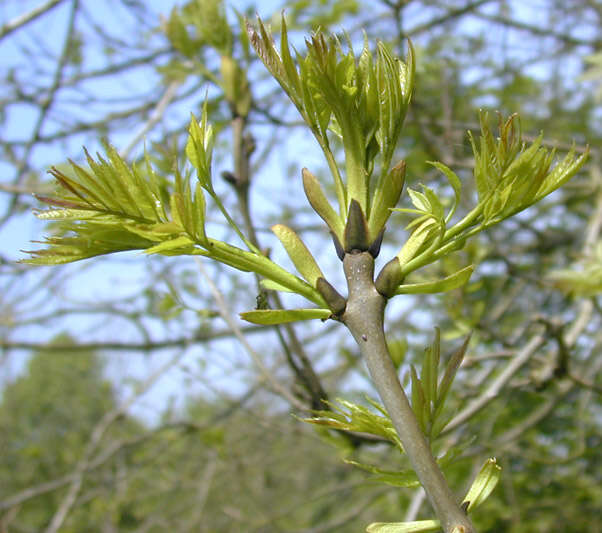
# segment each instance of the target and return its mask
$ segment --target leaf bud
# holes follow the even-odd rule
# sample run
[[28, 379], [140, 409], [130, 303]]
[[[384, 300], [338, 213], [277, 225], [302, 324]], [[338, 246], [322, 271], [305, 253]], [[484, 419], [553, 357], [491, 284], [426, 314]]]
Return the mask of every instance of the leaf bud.
[[321, 277], [316, 280], [316, 288], [327, 304], [333, 315], [338, 316], [342, 315], [346, 307], [346, 300], [325, 278]]
[[393, 297], [398, 286], [402, 283], [403, 279], [399, 258], [395, 257], [384, 266], [378, 275], [375, 284], [375, 288], [379, 293], [387, 298]]
[[354, 251], [358, 251], [362, 252], [367, 251], [370, 246], [369, 241], [369, 236], [367, 223], [364, 214], [360, 205], [354, 198], [350, 202], [347, 220], [344, 232], [344, 249], [346, 253], [351, 253]]
[[368, 251], [374, 259], [379, 255], [386, 227], [383, 227], [382, 229], [374, 240], [370, 245]]

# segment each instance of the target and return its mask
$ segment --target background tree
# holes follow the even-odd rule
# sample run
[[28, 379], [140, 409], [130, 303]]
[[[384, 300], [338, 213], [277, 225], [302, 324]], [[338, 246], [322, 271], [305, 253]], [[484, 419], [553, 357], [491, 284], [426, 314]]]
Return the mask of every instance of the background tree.
[[[298, 116], [251, 54], [235, 12], [227, 10], [230, 31], [210, 32], [224, 21], [212, 2], [194, 2], [160, 18], [146, 3], [112, 2], [113, 15], [83, 1], [44, 4], [39, 15], [15, 10], [6, 17], [0, 44], [15, 61], [7, 66], [3, 107], [4, 210], [2, 283], [3, 363], [10, 376], [29, 349], [40, 349], [53, 358], [62, 351], [93, 347], [104, 351], [117, 386], [129, 390], [117, 377], [129, 370], [139, 376], [161, 361], [172, 361], [207, 406], [202, 420], [224, 430], [223, 444], [209, 438], [208, 453], [188, 458], [181, 425], [157, 434], [156, 427], [177, 422], [198, 423], [199, 411], [165, 407], [159, 399], [152, 403], [154, 428], [147, 419], [138, 459], [146, 468], [127, 469], [129, 479], [147, 487], [156, 474], [146, 457], [156, 457], [162, 447], [176, 449], [161, 471], [177, 484], [181, 472], [198, 472], [199, 477], [224, 470], [219, 484], [207, 483], [207, 498], [222, 498], [245, 480], [257, 496], [251, 505], [231, 501], [197, 519], [209, 532], [252, 522], [257, 531], [308, 529], [343, 532], [374, 520], [398, 520], [419, 514], [421, 498], [419, 491], [408, 508], [408, 494], [397, 489], [349, 489], [364, 478], [328, 454], [309, 429], [281, 416], [292, 408], [301, 414], [325, 393], [330, 397], [372, 394], [355, 348], [322, 328], [293, 326], [270, 331], [223, 320], [255, 305], [255, 282], [214, 265], [204, 265], [216, 287], [198, 278], [197, 265], [179, 258], [145, 262], [128, 256], [44, 272], [11, 263], [25, 243], [33, 202], [28, 193], [48, 194], [51, 187], [44, 170], [80, 152], [81, 143], [94, 151], [104, 135], [130, 160], [140, 157], [143, 137], [156, 165], [168, 171], [183, 152], [190, 111], [198, 115], [207, 90], [210, 120], [219, 125], [216, 167], [229, 179], [215, 185], [227, 208], [241, 218], [262, 247], [274, 245], [264, 231], [284, 206], [290, 224], [316, 249], [325, 249], [319, 264], [329, 270], [330, 244], [295, 200], [301, 195], [300, 167], [307, 166], [320, 175], [319, 160], [299, 128]], [[595, 284], [582, 291], [583, 279], [595, 280], [595, 250], [600, 224], [597, 86], [580, 81], [585, 59], [599, 48], [599, 6], [594, 2], [545, 2], [538, 6], [492, 1], [442, 3], [413, 1], [364, 4], [352, 2], [289, 2], [286, 7], [291, 38], [297, 45], [311, 27], [346, 28], [359, 47], [362, 28], [400, 50], [409, 35], [417, 49], [417, 87], [397, 157], [406, 159], [408, 186], [443, 187], [442, 175], [422, 162], [441, 159], [467, 182], [471, 167], [465, 130], [477, 127], [477, 107], [521, 112], [523, 131], [534, 136], [544, 129], [545, 143], [566, 151], [572, 140], [592, 144], [592, 161], [585, 173], [547, 201], [487, 233], [442, 267], [447, 274], [469, 263], [480, 263], [470, 285], [441, 297], [410, 297], [388, 314], [390, 331], [399, 332], [399, 345], [408, 363], [419, 361], [437, 323], [447, 344], [473, 330], [469, 354], [450, 398], [458, 413], [446, 431], [449, 445], [475, 433], [478, 437], [456, 466], [455, 487], [494, 453], [506, 471], [501, 488], [477, 518], [482, 530], [508, 531], [557, 530], [592, 531], [599, 495], [599, 444], [598, 311]], [[290, 449], [290, 433], [296, 431], [294, 443], [308, 442], [309, 453], [300, 454], [296, 472], [315, 472], [317, 486], [325, 489], [314, 501], [306, 478], [282, 475], [286, 462], [268, 464], [271, 454], [255, 454], [252, 467], [232, 472], [235, 464], [234, 428], [252, 444], [257, 425], [243, 426], [250, 412], [274, 430], [274, 446]], [[167, 482], [141, 503], [139, 490], [128, 491], [137, 508], [135, 523], [159, 528], [182, 515], [176, 510], [161, 515], [156, 503], [174, 488]], [[356, 460], [387, 465], [390, 451], [361, 444], [353, 453]], [[291, 505], [277, 512], [267, 503], [284, 496], [279, 484], [259, 483], [267, 475], [300, 483], [285, 494]], [[397, 214], [384, 247], [403, 241], [406, 219]], [[77, 339], [77, 347], [46, 343], [54, 333], [66, 329]], [[586, 275], [546, 277], [554, 269], [569, 268], [579, 259]], [[110, 15], [120, 19], [116, 32], [100, 22]], [[60, 40], [47, 38], [49, 27], [65, 32]], [[232, 414], [219, 422], [210, 415], [230, 409]], [[33, 518], [22, 507], [17, 512], [19, 523]], [[248, 110], [241, 103], [241, 92], [251, 91]], [[5, 505], [6, 521], [17, 511], [15, 505]], [[242, 346], [225, 339], [248, 335]], [[86, 503], [80, 492], [71, 511]], [[82, 441], [91, 438], [91, 427], [82, 430]], [[272, 11], [261, 5], [260, 12], [268, 20]], [[273, 402], [274, 383], [283, 399]], [[124, 289], [107, 293], [120, 280]], [[34, 116], [27, 122], [21, 109]]]

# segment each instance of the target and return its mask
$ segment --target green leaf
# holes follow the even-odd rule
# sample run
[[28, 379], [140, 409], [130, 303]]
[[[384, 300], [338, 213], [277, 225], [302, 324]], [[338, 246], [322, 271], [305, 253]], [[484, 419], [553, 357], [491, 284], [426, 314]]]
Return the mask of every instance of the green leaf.
[[445, 372], [438, 385], [438, 394], [435, 406], [435, 410], [433, 415], [433, 419], [436, 419], [442, 411], [448, 393], [466, 352], [470, 338], [470, 334], [466, 339], [461, 347], [454, 352], [447, 363]]
[[443, 221], [444, 214], [444, 210], [440, 200], [436, 194], [429, 188], [423, 185], [422, 186], [423, 190], [429, 206], [428, 212], [438, 221]]
[[414, 365], [410, 365], [412, 389], [411, 390], [411, 404], [417, 420], [421, 428], [423, 433], [427, 434], [427, 425], [430, 417], [429, 416], [430, 412], [429, 407], [426, 402], [424, 390], [422, 383], [416, 372]]
[[385, 470], [372, 465], [361, 463], [351, 460], [345, 460], [346, 463], [376, 475], [374, 481], [385, 483], [392, 486], [406, 488], [419, 486], [420, 484], [416, 474], [413, 470], [393, 471]]
[[437, 327], [435, 330], [435, 338], [432, 345], [427, 347], [425, 351], [421, 372], [421, 380], [423, 384], [423, 388], [429, 421], [429, 428], [432, 424], [431, 415], [431, 407], [434, 406], [437, 396], [437, 387], [438, 369], [440, 354], [440, 331]]
[[167, 240], [156, 245], [148, 248], [143, 252], [146, 254], [180, 255], [193, 253], [194, 248], [194, 242], [187, 236], [180, 236], [173, 239]]
[[513, 115], [504, 122], [499, 116], [499, 135], [496, 139], [489, 128], [487, 112], [480, 112], [481, 130], [479, 147], [469, 132], [475, 160], [474, 174], [478, 190], [479, 204], [483, 212], [484, 226], [492, 225], [527, 208], [568, 181], [584, 164], [588, 155], [588, 148], [579, 158], [575, 158], [575, 151], [571, 149], [563, 161], [550, 170], [555, 154], [555, 150], [550, 151], [543, 146], [543, 137], [541, 133], [529, 147], [522, 143], [520, 124], [517, 115]]
[[554, 270], [546, 276], [547, 280], [556, 288], [578, 296], [593, 296], [602, 293], [602, 242], [598, 242], [591, 253], [576, 263], [570, 266], [570, 268]]
[[326, 197], [318, 180], [308, 169], [304, 168], [302, 174], [304, 190], [308, 200], [315, 211], [326, 223], [331, 231], [335, 234], [341, 243], [343, 242], [344, 227], [344, 223], [340, 216], [334, 210]]
[[368, 220], [368, 224], [370, 235], [372, 239], [382, 230], [391, 214], [391, 210], [397, 205], [402, 192], [405, 179], [405, 161], [402, 160], [390, 170], [385, 179], [380, 180], [374, 192]]
[[251, 24], [247, 22], [247, 31], [250, 40], [257, 54], [274, 78], [278, 81], [290, 97], [292, 93], [287, 78], [287, 74], [281, 59], [276, 50], [271, 36], [265, 27], [262, 20], [258, 16], [257, 21], [259, 29], [258, 34]]
[[[70, 219], [81, 220], [92, 219], [98, 216], [98, 212], [92, 210], [78, 209], [63, 208], [61, 209], [52, 209], [41, 211], [36, 211], [35, 214], [38, 219], [43, 220], [65, 220]], [[50, 198], [36, 196], [39, 200], [53, 205], [56, 200]]]
[[412, 189], [408, 189], [407, 191], [413, 204], [417, 210], [422, 212], [429, 213], [430, 211], [430, 206], [428, 201], [424, 194]]
[[196, 0], [196, 2], [191, 2], [188, 7], [193, 13], [193, 20], [203, 40], [216, 49], [221, 55], [232, 56], [233, 38], [233, 34], [226, 17], [223, 0]]
[[495, 458], [491, 458], [486, 461], [475, 479], [464, 499], [464, 503], [468, 502], [467, 512], [469, 512], [481, 505], [489, 496], [499, 482], [501, 475], [501, 468], [497, 463]]
[[295, 96], [296, 99], [300, 101], [301, 89], [301, 81], [297, 69], [290, 53], [288, 41], [288, 34], [285, 16], [283, 10], [281, 17], [281, 39], [280, 54], [286, 77], [290, 93]]
[[308, 283], [315, 287], [317, 279], [324, 276], [311, 253], [303, 242], [293, 230], [282, 224], [277, 224], [271, 227], [273, 232], [279, 239], [293, 263], [299, 272]]
[[330, 408], [328, 411], [312, 411], [312, 418], [304, 418], [303, 421], [314, 424], [329, 427], [333, 429], [371, 434], [382, 438], [394, 444], [399, 451], [403, 452], [403, 448], [391, 421], [383, 407], [368, 398], [367, 400], [380, 414], [374, 412], [365, 406], [341, 399], [337, 399], [337, 403], [327, 402]]
[[63, 228], [66, 232], [66, 236], [48, 237], [42, 242], [49, 247], [45, 249], [25, 251], [32, 257], [22, 262], [39, 265], [52, 265], [63, 264], [106, 254], [124, 251], [145, 249], [153, 246], [156, 242], [140, 236], [133, 232], [118, 219], [107, 215], [98, 216], [93, 219], [84, 221], [65, 221]]
[[240, 313], [242, 319], [256, 324], [271, 325], [305, 320], [318, 319], [328, 319], [331, 315], [330, 309], [296, 309], [294, 310], [257, 310]]
[[243, 271], [252, 271], [281, 285], [288, 288], [292, 291], [303, 296], [309, 300], [322, 307], [326, 307], [326, 303], [323, 298], [317, 290], [306, 282], [275, 263], [263, 254], [244, 250], [218, 240], [208, 239], [208, 243], [206, 247], [208, 254], [214, 259], [228, 265]]
[[185, 56], [191, 58], [199, 52], [200, 43], [196, 42], [191, 39], [185, 26], [175, 6], [172, 10], [166, 26], [165, 32], [173, 47]]
[[431, 236], [434, 229], [436, 229], [436, 223], [430, 216], [427, 220], [423, 221], [419, 227], [414, 231], [401, 249], [397, 256], [402, 269], [405, 264], [415, 257], [418, 252], [425, 243]]
[[203, 108], [202, 116], [200, 124], [192, 114], [189, 129], [189, 136], [186, 145], [185, 152], [187, 157], [197, 172], [198, 179], [202, 187], [209, 192], [213, 192], [213, 188], [211, 180], [211, 162], [214, 139], [213, 127], [207, 123], [207, 103], [206, 99]]
[[270, 279], [261, 279], [260, 284], [264, 289], [282, 292], [292, 292], [294, 291], [290, 288], [280, 284]]
[[389, 352], [395, 368], [399, 369], [405, 358], [407, 352], [408, 344], [406, 338], [398, 338], [400, 339], [389, 340], [387, 343], [388, 350]]
[[394, 523], [373, 523], [368, 526], [366, 530], [367, 533], [422, 533], [437, 532], [441, 530], [441, 526], [439, 520], [425, 520], [421, 521], [404, 522]]
[[474, 270], [474, 265], [470, 265], [440, 280], [410, 284], [400, 285], [394, 294], [429, 294], [445, 292], [461, 287], [468, 282]]
[[454, 201], [452, 207], [450, 211], [446, 217], [445, 222], [448, 223], [451, 219], [456, 210], [461, 198], [461, 182], [458, 176], [448, 167], [442, 163], [433, 161], [426, 161], [430, 164], [442, 172], [447, 178], [454, 191]]

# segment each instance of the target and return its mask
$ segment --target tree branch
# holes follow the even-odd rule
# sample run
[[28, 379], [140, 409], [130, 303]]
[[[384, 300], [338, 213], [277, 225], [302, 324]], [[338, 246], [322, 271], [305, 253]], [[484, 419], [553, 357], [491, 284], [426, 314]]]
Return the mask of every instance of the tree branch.
[[384, 333], [384, 311], [387, 300], [377, 292], [373, 282], [374, 260], [368, 252], [352, 254], [346, 254], [344, 258], [344, 266], [349, 292], [348, 303], [341, 320], [349, 329], [359, 346], [379, 395], [391, 419], [411, 464], [419, 479], [446, 533], [457, 531], [472, 533], [476, 530], [467, 515], [457, 502], [434, 458], [429, 444], [418, 423], [405, 393], [400, 383], [389, 353]]
[[34, 20], [45, 13], [49, 11], [64, 0], [48, 0], [46, 3], [42, 4], [23, 14], [16, 17], [2, 26], [0, 30], [0, 41], [14, 31]]

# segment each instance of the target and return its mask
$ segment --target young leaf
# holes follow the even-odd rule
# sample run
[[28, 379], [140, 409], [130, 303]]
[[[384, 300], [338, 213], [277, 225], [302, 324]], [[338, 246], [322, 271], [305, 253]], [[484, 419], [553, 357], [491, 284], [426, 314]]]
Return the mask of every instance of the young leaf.
[[474, 265], [470, 265], [440, 280], [410, 284], [404, 284], [399, 286], [395, 292], [395, 294], [429, 294], [446, 292], [460, 287], [468, 282], [474, 270]]
[[373, 523], [368, 526], [366, 530], [367, 533], [428, 533], [437, 532], [441, 530], [440, 520], [423, 520], [421, 521], [404, 522], [394, 523]]
[[350, 460], [345, 460], [346, 463], [376, 475], [373, 481], [385, 483], [392, 486], [406, 488], [419, 486], [418, 478], [413, 470], [391, 471], [382, 469], [375, 466], [357, 462]]
[[[169, 240], [167, 240], [146, 249], [143, 253], [150, 254], [177, 255], [194, 254], [195, 244], [188, 236], [180, 236]], [[204, 254], [200, 251], [202, 256]]]
[[447, 178], [454, 191], [454, 200], [450, 211], [445, 218], [445, 222], [448, 223], [451, 219], [455, 212], [459, 203], [461, 195], [461, 182], [458, 176], [448, 167], [442, 163], [431, 161], [427, 162], [442, 172]]
[[413, 232], [400, 251], [397, 255], [400, 264], [403, 270], [404, 265], [414, 258], [420, 249], [431, 236], [434, 229], [436, 229], [436, 223], [432, 218], [428, 218]]
[[328, 319], [331, 315], [330, 309], [296, 309], [294, 310], [257, 310], [240, 313], [242, 319], [252, 323], [266, 325], [272, 325], [297, 321], [303, 320], [320, 319]]
[[338, 399], [337, 403], [327, 402], [330, 408], [330, 411], [312, 411], [313, 414], [312, 418], [304, 418], [304, 422], [330, 427], [334, 429], [371, 434], [382, 438], [393, 443], [399, 451], [403, 452], [403, 448], [401, 444], [391, 421], [384, 409], [378, 404], [368, 399], [368, 401], [374, 408], [378, 410], [381, 414], [376, 413], [364, 406], [360, 405], [344, 400]]
[[187, 157], [197, 172], [198, 179], [202, 187], [209, 192], [213, 192], [213, 186], [211, 180], [211, 163], [214, 138], [213, 127], [207, 123], [207, 103], [206, 99], [203, 108], [202, 116], [200, 124], [192, 115], [189, 127], [189, 136], [187, 141], [185, 150]]
[[271, 227], [273, 232], [278, 238], [284, 247], [293, 263], [299, 272], [308, 283], [315, 287], [318, 278], [325, 278], [311, 253], [301, 239], [293, 230], [282, 224], [277, 224]]
[[261, 279], [260, 284], [264, 289], [282, 292], [295, 292], [291, 288], [287, 287], [276, 282], [270, 279]]
[[305, 193], [310, 204], [315, 211], [326, 223], [331, 231], [334, 233], [341, 243], [343, 242], [344, 224], [341, 218], [332, 207], [327, 199], [317, 178], [305, 167], [302, 171], [303, 184]]
[[243, 271], [252, 271], [279, 284], [304, 297], [322, 307], [326, 307], [326, 303], [323, 298], [317, 290], [306, 282], [283, 268], [264, 255], [259, 253], [247, 251], [218, 240], [208, 239], [208, 243], [206, 247], [209, 255], [214, 259], [228, 265]]
[[484, 464], [465, 497], [463, 502], [468, 503], [467, 510], [469, 512], [482, 504], [489, 496], [499, 482], [501, 475], [501, 468], [497, 463], [495, 458], [490, 458]]
[[368, 222], [370, 237], [372, 239], [383, 229], [390, 216], [392, 208], [396, 207], [402, 192], [405, 179], [405, 161], [402, 160], [392, 168], [389, 174], [380, 182], [374, 193], [369, 215]]
[[438, 387], [438, 395], [435, 404], [435, 410], [433, 416], [434, 419], [438, 417], [443, 408], [447, 395], [465, 354], [470, 340], [470, 334], [464, 342], [462, 346], [453, 353], [448, 362], [443, 376], [440, 381]]
[[426, 401], [424, 390], [422, 383], [418, 376], [414, 366], [410, 365], [412, 388], [411, 392], [412, 408], [416, 416], [418, 422], [424, 434], [426, 434], [427, 430], [427, 426], [429, 419], [429, 407]]

